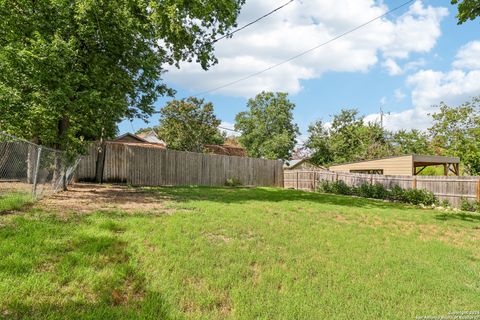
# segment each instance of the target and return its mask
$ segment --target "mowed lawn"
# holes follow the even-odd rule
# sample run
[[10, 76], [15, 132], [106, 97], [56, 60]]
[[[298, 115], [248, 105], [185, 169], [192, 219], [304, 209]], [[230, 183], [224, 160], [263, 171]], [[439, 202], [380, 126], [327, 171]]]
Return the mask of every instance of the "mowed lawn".
[[413, 319], [417, 316], [445, 315], [451, 312], [480, 310], [480, 216], [474, 214], [448, 213], [362, 199], [278, 189], [233, 189], [184, 187], [147, 189], [148, 193], [166, 202], [164, 210], [129, 213], [120, 211], [81, 213], [53, 212], [32, 208], [22, 212], [0, 216], [0, 318], [67, 319]]

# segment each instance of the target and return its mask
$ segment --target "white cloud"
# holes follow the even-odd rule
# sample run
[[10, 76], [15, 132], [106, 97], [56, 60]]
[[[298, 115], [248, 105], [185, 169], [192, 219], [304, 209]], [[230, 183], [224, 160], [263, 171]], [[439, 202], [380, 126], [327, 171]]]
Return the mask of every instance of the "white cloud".
[[[205, 73], [197, 64], [182, 64], [180, 70], [173, 70], [165, 75], [166, 80], [196, 92], [200, 92], [218, 87], [269, 67], [325, 41], [386, 12], [388, 8], [381, 2], [370, 0], [312, 0], [302, 2], [296, 1], [275, 14], [236, 35], [231, 39], [226, 39], [219, 42], [215, 51], [220, 63]], [[417, 1], [401, 17], [390, 19], [384, 18], [302, 57], [284, 64], [277, 68], [218, 91], [220, 94], [250, 97], [263, 90], [285, 91], [294, 94], [302, 90], [301, 81], [320, 77], [324, 72], [366, 72], [378, 62], [380, 54], [394, 62], [393, 58], [404, 58], [413, 52], [427, 52], [434, 46], [440, 34], [440, 21], [446, 15], [447, 9], [439, 7], [424, 6], [421, 1]], [[243, 25], [262, 14], [278, 6], [278, 1], [274, 0], [247, 1], [239, 20], [239, 25]]]
[[480, 69], [480, 41], [472, 41], [463, 46], [456, 55], [456, 59], [453, 64], [453, 67], [460, 69]]
[[407, 14], [401, 16], [396, 22], [395, 27], [392, 33], [393, 39], [384, 49], [384, 56], [394, 58], [407, 58], [411, 52], [429, 52], [435, 46], [437, 38], [441, 36], [440, 23], [443, 18], [448, 15], [448, 9], [439, 7], [424, 7], [421, 1], [416, 1], [409, 9]]
[[383, 62], [382, 66], [386, 68], [389, 74], [390, 75], [394, 76], [402, 74], [403, 72], [402, 68], [397, 64], [397, 62], [390, 58]]
[[[475, 96], [479, 95], [480, 91], [480, 70], [465, 71], [455, 70], [447, 72], [443, 72], [431, 70], [422, 70], [407, 78], [407, 84], [412, 87], [412, 100], [413, 108], [398, 112], [393, 112], [385, 117], [384, 123], [386, 128], [392, 130], [409, 129], [413, 128], [425, 130], [431, 126], [431, 114], [437, 111], [434, 106], [439, 104], [441, 101], [453, 106], [459, 105]], [[365, 118], [371, 121], [380, 119], [378, 114], [371, 114]], [[397, 96], [397, 91], [394, 95]]]
[[396, 101], [399, 102], [404, 100], [406, 96], [401, 89], [396, 89], [394, 92], [394, 96]]
[[241, 135], [239, 132], [233, 131], [234, 129], [234, 124], [229, 122], [223, 121], [222, 121], [219, 127], [219, 131], [223, 133], [226, 133], [227, 136], [233, 136], [237, 137]]

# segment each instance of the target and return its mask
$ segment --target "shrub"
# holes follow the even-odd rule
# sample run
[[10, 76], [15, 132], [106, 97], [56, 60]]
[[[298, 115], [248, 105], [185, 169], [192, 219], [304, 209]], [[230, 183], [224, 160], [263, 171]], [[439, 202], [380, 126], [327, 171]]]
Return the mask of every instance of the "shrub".
[[371, 185], [368, 183], [364, 183], [358, 187], [349, 187], [344, 181], [340, 180], [341, 181], [333, 182], [323, 181], [319, 184], [318, 189], [320, 192], [346, 195], [355, 195], [360, 197], [369, 198], [391, 200], [417, 205], [423, 204], [429, 206], [427, 205], [439, 204], [438, 200], [432, 192], [421, 189], [411, 189], [405, 190], [398, 186], [394, 186], [391, 190], [386, 189], [382, 184], [377, 184]]
[[318, 191], [326, 193], [330, 193], [344, 195], [353, 195], [352, 188], [348, 186], [345, 182], [340, 180], [341, 181], [333, 182], [325, 181], [321, 181], [318, 187]]
[[451, 205], [449, 201], [447, 200], [442, 200], [440, 204], [442, 206], [440, 207], [447, 208], [451, 208]]
[[343, 195], [353, 195], [352, 188], [347, 185], [344, 181], [340, 180], [339, 181], [332, 183], [333, 193]]
[[409, 189], [404, 191], [403, 200], [403, 202], [412, 204], [417, 205], [423, 204], [424, 205], [430, 205], [437, 204], [438, 200], [432, 192], [422, 189]]
[[333, 193], [331, 186], [331, 183], [328, 181], [322, 180], [318, 186], [317, 188], [319, 192], [329, 193]]
[[474, 212], [479, 211], [480, 213], [480, 203], [476, 202], [472, 202], [467, 199], [463, 198], [461, 200], [461, 210], [463, 211], [467, 211]]
[[403, 202], [405, 197], [404, 198], [405, 190], [403, 189], [397, 185], [396, 185], [390, 190], [389, 195], [389, 200], [398, 201]]
[[225, 182], [225, 186], [231, 187], [235, 187], [243, 185], [243, 184], [239, 179], [235, 178], [227, 178]]

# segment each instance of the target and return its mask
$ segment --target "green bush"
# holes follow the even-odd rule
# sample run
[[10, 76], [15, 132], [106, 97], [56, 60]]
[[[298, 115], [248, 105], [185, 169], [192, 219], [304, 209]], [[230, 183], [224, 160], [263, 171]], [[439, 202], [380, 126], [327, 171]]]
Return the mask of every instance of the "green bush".
[[473, 202], [463, 198], [461, 200], [461, 210], [463, 211], [476, 212], [480, 212], [480, 203], [478, 202], [473, 201]]
[[334, 193], [342, 195], [352, 195], [353, 193], [353, 189], [347, 185], [344, 181], [340, 180], [341, 181], [334, 182], [332, 188], [333, 186]]
[[242, 186], [243, 184], [239, 179], [235, 178], [227, 178], [225, 182], [225, 186], [230, 187], [235, 187]]
[[389, 193], [389, 200], [403, 202], [405, 197], [404, 198], [405, 190], [398, 186], [398, 185], [394, 185], [396, 186], [392, 187]]
[[391, 190], [386, 189], [382, 184], [376, 184], [372, 185], [368, 183], [364, 183], [358, 187], [349, 187], [344, 181], [340, 180], [341, 181], [334, 182], [322, 181], [319, 185], [318, 189], [320, 192], [344, 195], [355, 195], [361, 197], [367, 198], [382, 199], [402, 202], [417, 205], [423, 204], [424, 205], [429, 205], [438, 204], [439, 202], [433, 193], [429, 191], [421, 189], [409, 189], [405, 190], [398, 186], [394, 186]]
[[421, 189], [406, 189], [408, 190], [404, 190], [403, 199], [402, 203], [403, 202], [412, 204], [417, 205], [423, 204], [424, 205], [429, 205], [438, 204], [438, 200], [432, 192], [427, 190]]

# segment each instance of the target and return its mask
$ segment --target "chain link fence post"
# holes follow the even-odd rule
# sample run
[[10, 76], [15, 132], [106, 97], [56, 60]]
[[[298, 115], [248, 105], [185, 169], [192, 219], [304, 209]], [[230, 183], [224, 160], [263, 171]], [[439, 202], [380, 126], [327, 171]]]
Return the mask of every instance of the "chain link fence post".
[[38, 147], [36, 163], [35, 163], [33, 180], [32, 193], [32, 197], [35, 201], [37, 198], [37, 190], [38, 174], [40, 166], [41, 155], [42, 151], [42, 147]]

